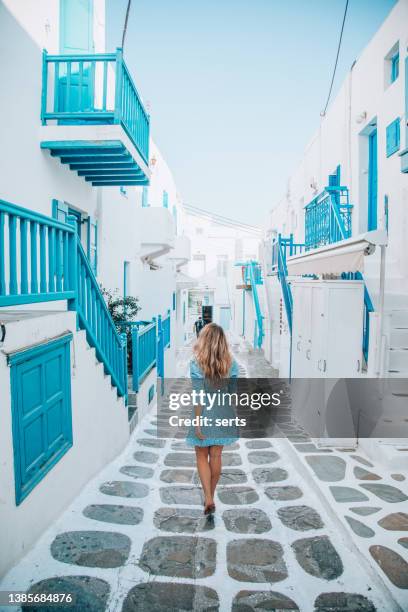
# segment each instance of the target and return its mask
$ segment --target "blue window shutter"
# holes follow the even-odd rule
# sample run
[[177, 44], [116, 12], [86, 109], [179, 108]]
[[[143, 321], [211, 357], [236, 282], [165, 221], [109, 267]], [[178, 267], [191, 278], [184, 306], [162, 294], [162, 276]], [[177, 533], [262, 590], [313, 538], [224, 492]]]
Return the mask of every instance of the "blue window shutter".
[[397, 118], [391, 123], [387, 126], [386, 131], [386, 154], [388, 158], [394, 153], [399, 150], [400, 146], [400, 118]]
[[87, 220], [87, 254], [92, 270], [96, 276], [97, 275], [98, 255], [98, 228], [97, 221], [93, 218], [90, 215]]
[[16, 500], [18, 506], [30, 492], [45, 476], [67, 451], [72, 445], [72, 428], [70, 358], [69, 344], [72, 339], [72, 334], [68, 334], [63, 337], [43, 345], [13, 354], [9, 357], [11, 381], [12, 411], [12, 426]]
[[142, 196], [142, 207], [149, 207], [148, 196], [148, 187], [144, 186], [146, 187], [143, 187]]
[[163, 207], [168, 208], [168, 193], [165, 191], [163, 191]]

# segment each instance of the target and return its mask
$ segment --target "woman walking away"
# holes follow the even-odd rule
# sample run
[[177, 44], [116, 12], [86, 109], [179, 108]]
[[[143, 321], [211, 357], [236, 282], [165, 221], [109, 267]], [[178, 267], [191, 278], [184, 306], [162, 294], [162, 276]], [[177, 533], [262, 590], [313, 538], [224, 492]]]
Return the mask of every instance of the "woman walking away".
[[[221, 474], [223, 446], [233, 444], [238, 439], [238, 430], [234, 422], [235, 412], [231, 405], [225, 405], [220, 399], [220, 392], [231, 393], [232, 379], [237, 379], [239, 370], [236, 362], [231, 355], [226, 337], [222, 327], [214, 323], [210, 323], [203, 328], [193, 349], [193, 358], [190, 365], [190, 372], [193, 388], [199, 391], [204, 390], [206, 394], [213, 394], [214, 403], [209, 410], [208, 402], [193, 407], [193, 417], [203, 417], [196, 419], [201, 425], [194, 424], [189, 431], [186, 439], [186, 443], [195, 447], [197, 468], [204, 494], [204, 514], [211, 514], [215, 511], [214, 496], [215, 490]], [[228, 419], [229, 425], [225, 426], [216, 425], [216, 421], [220, 424], [220, 419]], [[205, 424], [204, 417], [207, 417]]]

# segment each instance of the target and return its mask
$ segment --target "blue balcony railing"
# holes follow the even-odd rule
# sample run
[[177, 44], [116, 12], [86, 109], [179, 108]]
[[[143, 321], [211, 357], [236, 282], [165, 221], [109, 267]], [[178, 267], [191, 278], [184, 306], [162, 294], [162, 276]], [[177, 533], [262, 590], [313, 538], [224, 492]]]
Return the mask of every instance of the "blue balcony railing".
[[41, 118], [44, 125], [53, 120], [57, 120], [59, 124], [120, 124], [124, 129], [147, 165], [149, 157], [149, 118], [131, 76], [123, 59], [122, 50], [118, 48], [115, 54], [48, 55], [44, 50], [43, 57], [43, 72]]
[[351, 214], [353, 206], [349, 202], [349, 193], [347, 187], [335, 186], [329, 186], [305, 207], [305, 249], [308, 250], [318, 248], [322, 246], [338, 242], [351, 237]]

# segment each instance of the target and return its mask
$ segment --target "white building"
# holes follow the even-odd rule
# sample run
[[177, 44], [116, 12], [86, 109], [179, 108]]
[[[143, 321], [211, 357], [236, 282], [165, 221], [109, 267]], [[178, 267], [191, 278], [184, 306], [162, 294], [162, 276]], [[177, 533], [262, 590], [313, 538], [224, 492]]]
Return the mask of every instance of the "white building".
[[[282, 375], [303, 376], [406, 376], [408, 371], [408, 259], [405, 246], [408, 229], [408, 131], [407, 124], [408, 102], [407, 50], [408, 36], [408, 1], [400, 0], [354, 64], [305, 151], [301, 162], [289, 179], [287, 193], [273, 208], [268, 222], [263, 252], [264, 268], [267, 272], [268, 318], [271, 322], [272, 337], [266, 354]], [[381, 251], [385, 252], [385, 296], [382, 308]], [[287, 272], [278, 264], [279, 248], [283, 258], [287, 257]], [[357, 274], [357, 280], [341, 280], [341, 272]], [[314, 280], [301, 278], [303, 274], [316, 275]], [[388, 243], [387, 249], [381, 249], [380, 243]], [[278, 233], [286, 240], [278, 241]]]
[[[138, 417], [153, 404], [157, 375], [174, 376], [174, 353], [181, 331], [176, 322], [177, 295], [176, 274], [189, 260], [189, 241], [183, 234], [183, 208], [172, 174], [149, 134], [149, 119], [120, 51], [105, 50], [105, 0], [42, 0], [38, 2], [7, 0], [0, 3], [0, 71], [3, 84], [0, 106], [4, 120], [0, 138], [0, 382], [0, 488], [1, 492], [0, 519], [2, 536], [0, 574], [17, 561], [98, 470], [122, 450]], [[124, 337], [117, 333], [101, 292], [101, 287], [122, 296], [138, 297], [141, 309], [137, 318], [151, 323], [140, 325], [138, 337], [134, 331], [132, 374], [128, 382]]]
[[245, 261], [258, 259], [260, 228], [199, 209], [189, 205], [185, 205], [185, 231], [191, 241], [191, 260], [186, 270], [187, 274], [196, 281], [196, 285], [189, 290], [188, 321], [188, 338], [193, 335], [194, 323], [202, 313], [202, 306], [210, 307], [212, 320], [220, 325], [226, 330], [230, 329], [241, 335], [245, 335], [242, 322], [241, 303], [236, 294], [236, 283], [240, 280], [241, 268], [235, 265]]

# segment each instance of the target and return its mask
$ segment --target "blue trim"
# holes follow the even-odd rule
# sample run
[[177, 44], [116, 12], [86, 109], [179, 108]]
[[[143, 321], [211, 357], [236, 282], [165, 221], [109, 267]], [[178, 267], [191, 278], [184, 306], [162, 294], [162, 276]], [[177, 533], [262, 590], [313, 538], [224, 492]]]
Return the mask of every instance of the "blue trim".
[[399, 117], [392, 121], [386, 128], [386, 156], [389, 157], [400, 149], [400, 119]]
[[368, 177], [368, 218], [367, 227], [368, 231], [377, 229], [377, 208], [378, 186], [378, 162], [377, 139], [377, 129], [374, 129], [368, 136], [369, 141], [368, 144], [369, 168]]
[[11, 402], [16, 504], [20, 504], [73, 445], [72, 424], [70, 354], [71, 333], [51, 342], [9, 355], [8, 360], [11, 367]]
[[155, 393], [155, 386], [153, 383], [149, 389], [148, 394], [148, 404], [149, 404], [153, 401]]
[[168, 209], [169, 205], [168, 200], [168, 193], [164, 189], [162, 197], [163, 201], [163, 207]]
[[142, 207], [149, 207], [148, 194], [148, 187], [146, 186], [144, 186], [142, 192]]
[[399, 76], [399, 51], [391, 57], [391, 69], [390, 80], [392, 84]]

